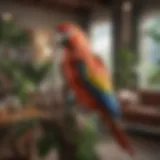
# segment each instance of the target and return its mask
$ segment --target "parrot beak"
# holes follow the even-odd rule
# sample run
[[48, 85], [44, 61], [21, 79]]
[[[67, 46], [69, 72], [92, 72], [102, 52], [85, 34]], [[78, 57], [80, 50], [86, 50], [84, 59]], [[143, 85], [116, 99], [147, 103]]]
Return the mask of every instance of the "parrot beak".
[[56, 44], [57, 44], [63, 47], [66, 47], [68, 44], [69, 39], [70, 35], [67, 31], [67, 33], [61, 32], [57, 32], [56, 35]]
[[65, 38], [63, 34], [58, 32], [57, 32], [55, 36], [55, 42], [56, 46], [62, 46], [60, 47], [64, 46]]

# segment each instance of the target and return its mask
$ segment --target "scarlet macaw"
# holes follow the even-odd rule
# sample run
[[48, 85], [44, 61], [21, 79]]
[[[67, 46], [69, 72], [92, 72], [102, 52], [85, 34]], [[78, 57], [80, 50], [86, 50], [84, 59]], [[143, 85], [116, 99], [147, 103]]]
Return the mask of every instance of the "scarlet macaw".
[[107, 123], [113, 135], [122, 148], [126, 150], [131, 154], [134, 152], [128, 138], [124, 131], [121, 128], [116, 120], [120, 118], [121, 113], [120, 112], [120, 106], [116, 98], [108, 70], [106, 68], [100, 59], [93, 55], [86, 36], [80, 28], [70, 23], [65, 22], [57, 26], [57, 30], [62, 36], [61, 42], [64, 47], [64, 53], [62, 63], [62, 69], [65, 78], [69, 86], [75, 94], [76, 98], [80, 104], [90, 109], [97, 111], [105, 122]]

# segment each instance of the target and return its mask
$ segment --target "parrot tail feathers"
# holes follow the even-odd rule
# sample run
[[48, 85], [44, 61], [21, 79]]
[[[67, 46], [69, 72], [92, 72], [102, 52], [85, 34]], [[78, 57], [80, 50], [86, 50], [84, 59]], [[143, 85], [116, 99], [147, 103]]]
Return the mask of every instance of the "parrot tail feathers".
[[104, 111], [100, 110], [100, 113], [103, 119], [107, 124], [107, 125], [111, 131], [111, 133], [117, 142], [122, 148], [128, 152], [130, 156], [133, 156], [134, 155], [134, 151], [133, 146], [132, 146], [128, 136], [125, 133], [121, 127], [122, 126], [112, 119], [110, 115], [105, 112], [107, 111], [103, 112], [105, 111], [103, 110]]

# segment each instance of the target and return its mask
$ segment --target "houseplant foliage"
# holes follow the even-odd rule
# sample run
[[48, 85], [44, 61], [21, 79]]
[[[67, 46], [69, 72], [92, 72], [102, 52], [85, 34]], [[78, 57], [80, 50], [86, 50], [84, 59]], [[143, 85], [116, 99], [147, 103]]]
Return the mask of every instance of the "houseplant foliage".
[[21, 45], [25, 45], [29, 43], [29, 38], [27, 34], [16, 25], [13, 19], [6, 19], [8, 20], [1, 18], [0, 25], [0, 42], [4, 44], [8, 44], [6, 45], [11, 46], [19, 47]]
[[136, 75], [135, 70], [135, 64], [137, 63], [136, 56], [134, 53], [127, 49], [122, 49], [118, 54], [118, 58], [116, 64], [117, 62], [116, 67], [116, 85], [117, 89], [124, 88], [131, 88], [135, 86], [135, 79]]
[[[25, 108], [16, 113], [21, 116], [19, 121], [8, 125], [9, 129], [12, 133], [11, 141], [15, 143], [21, 137], [22, 137], [31, 130], [41, 128], [43, 134], [39, 137], [35, 143], [37, 143], [38, 155], [43, 158], [48, 152], [54, 148], [57, 148], [60, 155], [60, 160], [96, 160], [97, 156], [94, 149], [97, 139], [97, 135], [95, 131], [95, 127], [93, 123], [91, 124], [89, 119], [85, 119], [85, 122], [82, 128], [81, 132], [79, 132], [79, 127], [77, 124], [76, 114], [72, 109], [68, 110], [67, 107], [72, 108], [73, 103], [71, 103], [66, 100], [60, 105], [56, 103], [50, 103], [51, 109], [50, 113], [52, 118], [42, 119], [38, 111], [36, 112], [32, 110], [27, 112]], [[10, 82], [10, 86], [4, 98], [9, 96], [13, 96], [20, 101], [21, 105], [25, 104], [25, 106], [30, 105], [30, 99], [29, 92], [38, 92], [39, 87], [40, 83], [44, 78], [49, 69], [53, 67], [53, 62], [47, 62], [41, 63], [34, 61], [29, 60], [31, 59], [24, 60], [20, 48], [24, 48], [30, 45], [31, 41], [30, 37], [20, 28], [16, 24], [13, 19], [8, 20], [1, 20], [0, 23], [0, 75], [7, 78]], [[61, 108], [63, 113], [57, 118], [53, 117], [59, 115], [58, 111], [54, 111], [54, 107]], [[52, 96], [51, 100], [55, 101], [54, 94], [40, 96], [39, 99], [43, 100], [45, 96]], [[16, 58], [10, 54], [13, 49], [17, 53]], [[45, 114], [45, 111], [40, 111], [41, 115]], [[44, 110], [47, 110], [45, 104], [43, 105]], [[18, 160], [19, 153], [15, 159]], [[31, 132], [31, 135], [34, 136], [34, 132]], [[8, 113], [7, 118], [11, 117]], [[23, 118], [26, 116], [27, 114], [27, 118]]]
[[160, 66], [158, 67], [156, 67], [150, 74], [149, 80], [150, 84], [156, 85], [160, 86]]
[[11, 89], [9, 94], [15, 96], [23, 103], [27, 103], [27, 97], [29, 94], [29, 92], [35, 90], [38, 86], [41, 81], [44, 77], [46, 73], [51, 66], [53, 64], [49, 63], [46, 63], [40, 66], [35, 66], [35, 64], [31, 63], [23, 63], [13, 60], [10, 59], [6, 56], [0, 56], [0, 73], [5, 76], [8, 76], [12, 84]]
[[[32, 90], [36, 89], [44, 77], [47, 71], [48, 71], [52, 64], [51, 62], [41, 63], [43, 64], [35, 63], [35, 62], [28, 59], [22, 61], [23, 55], [24, 57], [23, 53], [19, 53], [19, 48], [27, 47], [31, 42], [31, 39], [27, 33], [23, 31], [20, 27], [17, 26], [13, 19], [9, 20], [3, 20], [3, 18], [0, 22], [0, 42], [1, 46], [0, 57], [0, 74], [4, 76], [7, 76], [10, 80], [12, 84], [12, 87], [9, 94], [11, 94], [16, 97], [20, 99], [21, 102], [26, 103], [27, 97], [28, 94], [30, 90]], [[16, 55], [16, 58], [13, 57], [13, 53], [15, 57]], [[11, 51], [14, 50], [14, 53]]]

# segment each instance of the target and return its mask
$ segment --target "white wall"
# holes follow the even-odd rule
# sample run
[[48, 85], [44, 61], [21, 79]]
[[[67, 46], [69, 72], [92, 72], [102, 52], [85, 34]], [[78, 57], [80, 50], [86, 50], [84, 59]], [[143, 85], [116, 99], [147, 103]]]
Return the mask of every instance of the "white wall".
[[73, 22], [78, 22], [78, 15], [73, 14], [69, 13], [63, 13], [55, 11], [48, 11], [47, 9], [45, 10], [41, 8], [37, 7], [36, 8], [34, 7], [24, 6], [14, 3], [15, 2], [0, 1], [0, 14], [2, 14], [4, 12], [11, 12], [16, 19], [17, 23], [26, 28], [35, 29], [43, 28], [46, 29], [52, 29], [58, 23], [64, 20], [75, 21]]
[[44, 53], [45, 51], [49, 50], [47, 47], [48, 44], [51, 43], [52, 48], [54, 44], [54, 41], [52, 45], [52, 43], [54, 36], [54, 27], [59, 23], [63, 21], [70, 21], [75, 23], [79, 23], [80, 19], [80, 15], [79, 15], [72, 13], [64, 13], [56, 11], [46, 10], [48, 9], [43, 9], [39, 7], [33, 7], [22, 5], [17, 4], [6, 0], [7, 1], [0, 1], [0, 14], [2, 14], [6, 12], [8, 12], [12, 13], [13, 17], [18, 25], [22, 27], [30, 30], [33, 31], [32, 33], [34, 45], [34, 56], [38, 57], [42, 57], [40, 56], [41, 54], [43, 59]]

